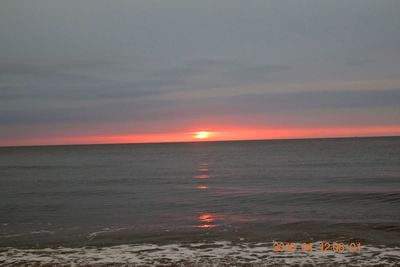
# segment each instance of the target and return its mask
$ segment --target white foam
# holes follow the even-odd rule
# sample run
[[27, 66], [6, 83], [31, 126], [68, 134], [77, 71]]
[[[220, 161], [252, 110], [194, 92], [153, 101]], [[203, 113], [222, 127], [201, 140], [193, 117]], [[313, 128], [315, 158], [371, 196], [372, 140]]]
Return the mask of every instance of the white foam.
[[100, 231], [98, 231], [90, 233], [87, 238], [89, 239], [87, 240], [91, 240], [99, 235], [107, 233], [116, 232], [127, 229], [125, 228], [104, 228]]
[[54, 231], [42, 230], [38, 230], [36, 231], [31, 231], [30, 234], [52, 234], [56, 233]]
[[127, 264], [144, 266], [186, 266], [201, 266], [238, 265], [242, 264], [258, 266], [291, 266], [296, 264], [301, 266], [306, 264], [314, 266], [340, 266], [344, 265], [359, 266], [371, 266], [379, 264], [383, 266], [396, 266], [400, 261], [400, 247], [384, 247], [362, 246], [360, 253], [340, 253], [315, 251], [307, 253], [299, 251], [279, 253], [273, 252], [272, 243], [243, 243], [235, 244], [224, 241], [211, 243], [180, 244], [158, 245], [152, 244], [130, 245], [122, 245], [106, 247], [65, 248], [25, 249], [5, 248], [0, 250], [0, 265], [23, 265], [27, 264], [58, 265], [102, 265], [106, 264], [123, 265]]

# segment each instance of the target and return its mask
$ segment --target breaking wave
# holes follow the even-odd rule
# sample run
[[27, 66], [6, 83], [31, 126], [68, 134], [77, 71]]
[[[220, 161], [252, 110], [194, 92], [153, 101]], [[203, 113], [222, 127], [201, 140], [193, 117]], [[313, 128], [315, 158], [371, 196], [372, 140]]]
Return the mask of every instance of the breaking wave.
[[346, 252], [342, 253], [314, 251], [310, 252], [299, 251], [278, 253], [273, 251], [272, 243], [233, 243], [224, 241], [209, 243], [179, 244], [157, 245], [153, 244], [129, 245], [122, 245], [106, 247], [92, 247], [70, 248], [63, 247], [38, 249], [26, 249], [6, 248], [0, 249], [0, 266], [6, 266], [211, 266], [340, 266], [400, 266], [400, 247], [362, 246], [360, 253]]

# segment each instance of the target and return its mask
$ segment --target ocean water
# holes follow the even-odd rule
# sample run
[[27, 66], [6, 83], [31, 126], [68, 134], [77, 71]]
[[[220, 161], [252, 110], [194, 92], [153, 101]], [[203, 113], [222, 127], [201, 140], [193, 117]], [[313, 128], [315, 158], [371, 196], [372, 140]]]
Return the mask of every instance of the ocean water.
[[[393, 266], [400, 263], [400, 137], [362, 138], [186, 143], [62, 146], [0, 148], [0, 265], [15, 265], [33, 262], [47, 264], [107, 264], [170, 265], [211, 266], [230, 263], [269, 266], [275, 264], [352, 264], [356, 266], [368, 266], [374, 264]], [[362, 245], [359, 253], [322, 252], [318, 250], [320, 242], [354, 243]], [[274, 242], [295, 243], [299, 247], [305, 242], [313, 244], [315, 248], [312, 252], [295, 251], [273, 252]]]

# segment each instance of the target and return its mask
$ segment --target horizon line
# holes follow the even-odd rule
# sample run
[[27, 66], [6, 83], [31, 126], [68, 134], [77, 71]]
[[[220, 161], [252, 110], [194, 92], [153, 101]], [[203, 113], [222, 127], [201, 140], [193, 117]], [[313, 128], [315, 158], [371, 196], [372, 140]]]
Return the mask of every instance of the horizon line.
[[109, 145], [134, 145], [157, 144], [169, 144], [192, 143], [204, 143], [227, 142], [238, 142], [261, 141], [273, 141], [308, 140], [331, 139], [353, 139], [360, 138], [358, 139], [375, 138], [399, 138], [400, 135], [375, 135], [373, 136], [336, 136], [326, 137], [310, 137], [288, 138], [281, 138], [259, 139], [241, 139], [219, 140], [211, 140], [175, 141], [141, 142], [137, 142], [105, 143], [87, 143], [65, 144], [44, 144], [22, 145], [18, 145], [0, 146], [0, 148], [13, 148], [46, 147], [69, 146], [74, 146]]

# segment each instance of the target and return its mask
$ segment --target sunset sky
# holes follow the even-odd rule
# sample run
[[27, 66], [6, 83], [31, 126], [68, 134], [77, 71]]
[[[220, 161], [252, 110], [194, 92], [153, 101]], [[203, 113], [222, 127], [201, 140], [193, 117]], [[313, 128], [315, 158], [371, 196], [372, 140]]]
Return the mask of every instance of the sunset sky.
[[400, 135], [400, 0], [309, 1], [305, 0], [139, 0], [2, 0], [0, 4], [0, 146], [20, 145], [152, 142], [331, 137]]

